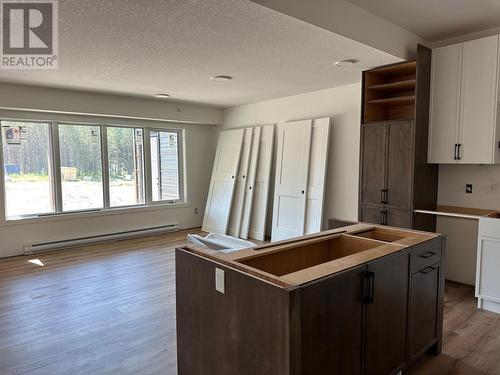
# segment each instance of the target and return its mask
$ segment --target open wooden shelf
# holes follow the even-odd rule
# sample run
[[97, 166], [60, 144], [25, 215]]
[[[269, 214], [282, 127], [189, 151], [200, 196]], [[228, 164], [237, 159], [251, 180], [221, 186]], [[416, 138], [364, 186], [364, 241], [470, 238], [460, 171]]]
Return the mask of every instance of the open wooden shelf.
[[369, 86], [368, 90], [382, 91], [387, 92], [395, 92], [414, 91], [415, 87], [416, 79], [406, 79], [408, 80], [397, 81]]
[[381, 67], [370, 70], [371, 73], [382, 75], [395, 76], [415, 75], [416, 69], [416, 60], [394, 64]]
[[381, 67], [370, 70], [363, 73], [363, 92], [364, 96], [363, 105], [363, 123], [370, 123], [374, 122], [413, 119], [415, 115], [416, 72], [416, 61], [410, 61]]
[[378, 99], [370, 100], [367, 102], [368, 104], [387, 105], [403, 105], [414, 104], [415, 100], [415, 95], [407, 95], [409, 96], [404, 96], [390, 97]]

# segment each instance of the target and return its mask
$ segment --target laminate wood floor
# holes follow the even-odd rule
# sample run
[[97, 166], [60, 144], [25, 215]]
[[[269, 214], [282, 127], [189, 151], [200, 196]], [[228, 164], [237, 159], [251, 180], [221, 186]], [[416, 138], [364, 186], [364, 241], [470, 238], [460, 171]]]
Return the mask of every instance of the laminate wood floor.
[[[177, 233], [83, 247], [29, 257], [17, 257], [0, 260], [0, 375], [21, 374], [157, 374], [176, 375], [175, 289], [174, 248], [185, 243], [185, 234], [200, 232], [196, 229]], [[449, 282], [446, 288], [444, 354], [438, 357], [427, 357], [411, 371], [412, 375], [456, 374], [487, 375], [500, 374], [500, 315], [475, 310], [474, 289]], [[28, 263], [32, 259], [39, 259], [44, 266]]]

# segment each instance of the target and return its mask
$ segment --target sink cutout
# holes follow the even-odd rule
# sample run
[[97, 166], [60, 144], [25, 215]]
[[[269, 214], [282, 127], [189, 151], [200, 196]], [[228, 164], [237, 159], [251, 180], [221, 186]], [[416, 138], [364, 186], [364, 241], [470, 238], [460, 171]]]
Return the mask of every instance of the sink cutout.
[[377, 227], [372, 229], [358, 233], [352, 234], [354, 236], [373, 239], [380, 241], [387, 242], [393, 242], [401, 240], [405, 238], [413, 237], [416, 235], [411, 233], [406, 233], [396, 232], [392, 230], [390, 231]]
[[[320, 240], [316, 242], [298, 246], [250, 258], [239, 260], [238, 262], [271, 274], [278, 276], [282, 276], [288, 274], [351, 255], [383, 245], [379, 242], [368, 239], [350, 236], [351, 235], [341, 235], [337, 237]], [[270, 246], [269, 250], [273, 249]]]

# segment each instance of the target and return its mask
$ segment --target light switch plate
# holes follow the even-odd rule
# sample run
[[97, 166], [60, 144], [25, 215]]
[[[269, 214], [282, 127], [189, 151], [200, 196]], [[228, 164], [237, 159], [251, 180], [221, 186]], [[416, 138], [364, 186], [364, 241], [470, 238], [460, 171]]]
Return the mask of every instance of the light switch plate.
[[225, 271], [221, 269], [217, 268], [215, 268], [215, 287], [216, 291], [221, 292], [219, 293], [225, 294]]

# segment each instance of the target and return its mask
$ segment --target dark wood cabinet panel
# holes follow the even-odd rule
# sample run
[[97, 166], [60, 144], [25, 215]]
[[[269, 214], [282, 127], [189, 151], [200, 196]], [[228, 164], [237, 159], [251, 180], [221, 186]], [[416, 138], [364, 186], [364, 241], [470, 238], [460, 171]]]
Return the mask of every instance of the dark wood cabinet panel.
[[361, 134], [362, 151], [361, 152], [361, 186], [360, 199], [362, 204], [381, 204], [382, 198], [382, 191], [386, 185], [386, 170], [387, 164], [386, 160], [387, 146], [387, 126], [384, 124], [370, 124], [372, 125], [362, 127]]
[[372, 375], [388, 375], [404, 366], [406, 357], [406, 343], [409, 267], [409, 254], [405, 252], [386, 257], [369, 264], [368, 270], [373, 273], [373, 302], [367, 305], [366, 322], [366, 348], [365, 359], [366, 373]]
[[303, 363], [301, 375], [348, 374], [354, 375], [361, 374], [362, 346], [362, 314], [363, 306], [361, 302], [362, 286], [362, 275], [367, 266], [362, 266], [338, 275], [320, 283], [316, 283], [306, 287], [302, 293], [302, 355]]
[[382, 207], [362, 206], [360, 206], [359, 215], [359, 221], [369, 223], [382, 224]]
[[438, 296], [439, 280], [439, 273], [442, 271], [438, 263], [434, 265], [427, 267], [417, 272], [411, 276], [410, 295], [409, 344], [409, 359], [412, 360], [426, 350], [433, 344], [437, 337]]
[[387, 217], [386, 222], [387, 225], [396, 227], [405, 228], [412, 228], [412, 215], [410, 210], [403, 210], [391, 208], [392, 209], [386, 209], [387, 212], [386, 217]]
[[[208, 262], [200, 257], [193, 256], [183, 251], [176, 250], [176, 296], [177, 332], [183, 333], [177, 335], [178, 355], [178, 375], [208, 374], [232, 375], [236, 374], [249, 375], [259, 374], [274, 375], [286, 375], [288, 367], [286, 358], [288, 317], [289, 316], [288, 293], [284, 290], [240, 272]], [[215, 291], [215, 267], [225, 270], [225, 294]]]
[[386, 197], [388, 206], [406, 209], [411, 209], [413, 162], [413, 154], [414, 146], [413, 142], [414, 134], [414, 126], [412, 121], [404, 122], [392, 123], [388, 125], [388, 145], [387, 168], [387, 190]]

